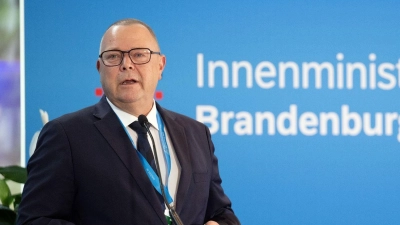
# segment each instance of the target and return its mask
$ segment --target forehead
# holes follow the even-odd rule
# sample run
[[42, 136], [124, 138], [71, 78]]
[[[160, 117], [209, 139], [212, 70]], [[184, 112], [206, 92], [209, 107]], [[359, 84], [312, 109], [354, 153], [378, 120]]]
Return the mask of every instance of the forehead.
[[153, 50], [158, 50], [158, 45], [155, 39], [150, 32], [146, 27], [140, 24], [131, 24], [129, 25], [118, 25], [110, 27], [105, 33], [102, 40], [101, 47], [102, 51], [113, 49], [127, 50], [133, 48], [143, 47], [152, 49]]

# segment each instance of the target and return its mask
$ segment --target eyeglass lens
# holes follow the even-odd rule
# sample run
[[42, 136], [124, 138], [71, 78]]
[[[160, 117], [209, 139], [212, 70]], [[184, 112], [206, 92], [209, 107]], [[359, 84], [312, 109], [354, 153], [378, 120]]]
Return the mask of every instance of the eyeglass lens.
[[149, 49], [133, 49], [127, 52], [125, 51], [116, 50], [112, 50], [103, 52], [102, 57], [102, 59], [105, 65], [110, 66], [115, 66], [121, 64], [122, 61], [124, 56], [124, 53], [128, 53], [130, 58], [134, 64], [144, 64], [150, 61], [151, 53]]

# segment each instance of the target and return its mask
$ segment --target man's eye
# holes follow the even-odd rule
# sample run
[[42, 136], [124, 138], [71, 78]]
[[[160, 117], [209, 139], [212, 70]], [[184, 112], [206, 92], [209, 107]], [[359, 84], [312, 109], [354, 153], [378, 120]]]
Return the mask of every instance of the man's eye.
[[110, 54], [106, 56], [107, 61], [108, 60], [113, 60], [121, 58], [120, 57], [120, 55], [118, 54]]
[[142, 53], [137, 52], [139, 53], [134, 53], [133, 56], [135, 58], [139, 58], [144, 57], [146, 56]]

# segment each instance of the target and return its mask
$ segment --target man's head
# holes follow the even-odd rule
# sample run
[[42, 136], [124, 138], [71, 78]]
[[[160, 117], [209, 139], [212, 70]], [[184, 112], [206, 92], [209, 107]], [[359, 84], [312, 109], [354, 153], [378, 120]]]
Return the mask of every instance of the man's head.
[[[148, 113], [153, 103], [153, 98], [156, 87], [166, 63], [165, 55], [155, 54], [160, 51], [155, 34], [149, 26], [139, 20], [131, 19], [125, 19], [116, 22], [109, 27], [103, 36], [100, 46], [100, 56], [97, 62], [97, 68], [100, 74], [100, 80], [105, 94], [112, 103], [121, 109], [136, 116]], [[151, 51], [145, 50], [141, 51], [137, 54], [133, 54], [135, 50], [129, 53], [108, 54], [110, 50], [117, 50], [125, 52], [138, 48], [146, 48]], [[136, 57], [150, 58], [148, 63], [142, 64]], [[118, 57], [122, 55], [122, 59], [112, 63], [107, 63], [107, 61]]]

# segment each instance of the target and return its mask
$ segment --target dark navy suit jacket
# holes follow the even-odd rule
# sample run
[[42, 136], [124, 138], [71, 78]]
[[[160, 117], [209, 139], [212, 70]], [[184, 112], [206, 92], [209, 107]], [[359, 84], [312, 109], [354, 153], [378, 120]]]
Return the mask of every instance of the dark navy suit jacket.
[[[166, 224], [164, 213], [161, 205], [152, 185], [143, 169], [136, 152], [118, 118], [104, 97], [95, 105], [50, 121], [43, 128], [39, 137], [36, 150], [28, 164], [28, 179], [24, 187], [22, 200], [20, 205], [17, 224], [82, 225], [130, 225], [134, 224], [149, 225]], [[157, 108], [163, 120], [168, 131], [181, 167], [181, 171], [176, 200], [176, 209], [184, 224], [202, 224], [209, 220], [214, 220], [223, 224], [241, 224], [231, 209], [231, 202], [223, 191], [219, 174], [217, 159], [214, 154], [214, 148], [208, 128], [204, 125], [185, 116], [164, 109], [157, 104]]]

